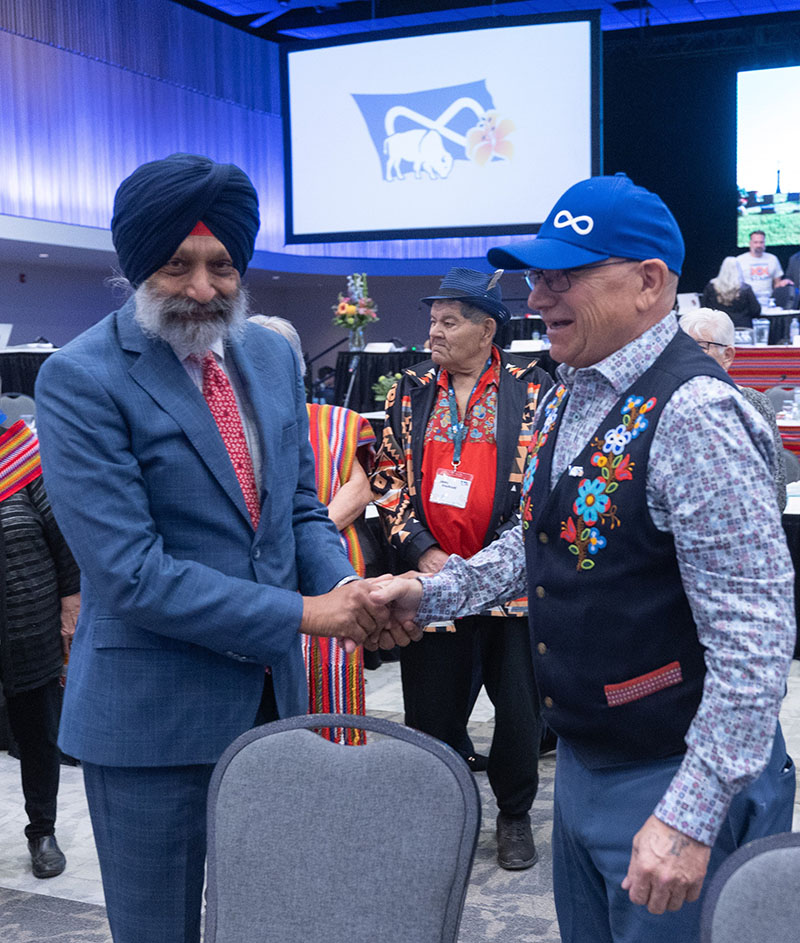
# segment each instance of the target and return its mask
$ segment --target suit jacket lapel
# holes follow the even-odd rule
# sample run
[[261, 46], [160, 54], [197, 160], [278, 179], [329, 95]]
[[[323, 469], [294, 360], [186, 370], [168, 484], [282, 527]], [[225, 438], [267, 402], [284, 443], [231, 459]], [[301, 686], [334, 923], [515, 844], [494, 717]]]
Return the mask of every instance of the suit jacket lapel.
[[129, 301], [118, 313], [118, 330], [122, 348], [139, 354], [130, 367], [130, 375], [178, 424], [199, 456], [249, 523], [250, 518], [236, 474], [215, 422], [203, 397], [167, 343], [158, 339], [147, 338], [133, 319], [133, 302]]
[[[233, 358], [244, 386], [243, 393], [249, 400], [258, 434], [261, 457], [261, 480], [258, 484], [262, 501], [262, 511], [261, 522], [265, 520], [263, 509], [272, 487], [275, 475], [276, 462], [281, 460], [276, 451], [281, 438], [281, 420], [269, 395], [269, 378], [275, 376], [275, 369], [268, 351], [261, 346], [251, 345], [246, 347], [242, 339], [238, 339], [229, 344], [228, 353]], [[261, 326], [256, 330], [263, 331]]]

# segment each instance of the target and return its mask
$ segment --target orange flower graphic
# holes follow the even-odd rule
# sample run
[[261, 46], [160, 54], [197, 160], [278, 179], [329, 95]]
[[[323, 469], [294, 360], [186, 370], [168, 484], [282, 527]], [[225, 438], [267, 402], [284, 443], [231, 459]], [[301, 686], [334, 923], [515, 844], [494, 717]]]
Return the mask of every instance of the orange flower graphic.
[[468, 158], [482, 167], [495, 156], [510, 160], [513, 155], [513, 143], [505, 138], [515, 129], [514, 122], [507, 118], [498, 121], [498, 114], [496, 110], [490, 110], [479, 120], [477, 126], [467, 131], [465, 152]]

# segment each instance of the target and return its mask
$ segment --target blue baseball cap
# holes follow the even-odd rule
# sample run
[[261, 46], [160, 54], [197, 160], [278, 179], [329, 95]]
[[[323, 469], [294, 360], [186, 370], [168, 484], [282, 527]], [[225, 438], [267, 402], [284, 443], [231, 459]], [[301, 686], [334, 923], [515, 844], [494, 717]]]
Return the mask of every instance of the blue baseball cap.
[[535, 239], [489, 250], [487, 258], [493, 266], [506, 269], [534, 268], [539, 269], [570, 269], [615, 257], [636, 260], [655, 258], [663, 260], [670, 271], [680, 275], [685, 252], [683, 239], [675, 219], [660, 197], [644, 188], [636, 186], [624, 172], [611, 176], [600, 176], [581, 181], [568, 189], [555, 204]]

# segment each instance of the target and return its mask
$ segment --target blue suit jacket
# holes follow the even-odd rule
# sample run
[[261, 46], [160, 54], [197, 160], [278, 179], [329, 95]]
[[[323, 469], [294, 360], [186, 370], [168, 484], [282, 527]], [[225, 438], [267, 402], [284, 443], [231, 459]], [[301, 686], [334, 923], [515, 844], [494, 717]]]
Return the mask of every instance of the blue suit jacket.
[[123, 766], [174, 765], [215, 762], [228, 743], [251, 726], [260, 700], [265, 666], [271, 665], [280, 714], [304, 713], [307, 708], [306, 682], [298, 631], [302, 610], [301, 596], [325, 593], [352, 571], [332, 523], [316, 496], [313, 454], [309, 445], [304, 393], [295, 358], [283, 337], [252, 324], [228, 350], [240, 372], [258, 429], [262, 461], [262, 514], [254, 533], [235, 472], [206, 403], [167, 343], [145, 336], [133, 319], [132, 301], [47, 359], [36, 382], [37, 419], [45, 482], [57, 520], [82, 570], [82, 607], [71, 658], [59, 740], [65, 752], [93, 763]]

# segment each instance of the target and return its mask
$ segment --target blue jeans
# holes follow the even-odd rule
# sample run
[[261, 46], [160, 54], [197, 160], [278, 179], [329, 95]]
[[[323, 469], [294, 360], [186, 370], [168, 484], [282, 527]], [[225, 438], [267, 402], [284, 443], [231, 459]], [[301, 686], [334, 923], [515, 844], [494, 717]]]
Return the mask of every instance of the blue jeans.
[[[556, 770], [553, 836], [553, 867], [555, 900], [562, 943], [699, 943], [702, 896], [696, 903], [684, 904], [679, 911], [652, 916], [643, 906], [634, 905], [621, 886], [629, 865], [633, 837], [654, 810], [681, 763], [682, 756], [622, 766], [591, 770], [584, 766], [569, 746], [559, 739]], [[758, 837], [791, 830], [795, 785], [795, 772], [778, 726], [769, 765], [757, 780], [735, 797], [712, 851], [704, 888], [722, 861], [738, 847]]]

